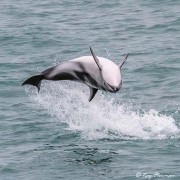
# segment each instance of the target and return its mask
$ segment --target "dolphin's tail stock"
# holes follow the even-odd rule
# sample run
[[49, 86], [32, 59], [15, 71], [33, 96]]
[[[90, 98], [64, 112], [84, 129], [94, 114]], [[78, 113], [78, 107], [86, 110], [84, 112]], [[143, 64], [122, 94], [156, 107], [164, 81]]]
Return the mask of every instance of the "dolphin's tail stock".
[[43, 75], [35, 75], [37, 76], [33, 76], [26, 80], [22, 85], [22, 86], [26, 84], [32, 85], [37, 87], [39, 93], [41, 82], [42, 78], [43, 80]]

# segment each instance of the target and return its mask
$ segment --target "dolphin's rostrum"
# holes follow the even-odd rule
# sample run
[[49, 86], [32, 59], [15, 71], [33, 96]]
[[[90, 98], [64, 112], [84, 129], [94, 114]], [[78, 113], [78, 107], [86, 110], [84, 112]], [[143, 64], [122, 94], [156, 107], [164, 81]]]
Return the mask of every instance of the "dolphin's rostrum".
[[64, 62], [60, 64], [45, 70], [45, 71], [41, 72], [39, 75], [33, 76], [26, 80], [22, 85], [29, 84], [37, 87], [38, 91], [40, 90], [41, 81], [44, 80], [55, 80], [53, 81], [62, 80], [70, 80], [80, 82], [85, 84], [89, 86], [90, 92], [89, 102], [93, 99], [98, 90], [103, 90], [115, 93], [116, 92], [120, 89], [122, 85], [121, 72], [121, 68], [126, 60], [128, 56], [128, 54], [126, 54], [126, 55], [122, 62], [118, 65], [117, 65], [108, 59], [101, 57], [97, 57], [94, 53], [91, 47], [90, 48], [90, 49], [92, 56], [84, 56], [68, 61]]

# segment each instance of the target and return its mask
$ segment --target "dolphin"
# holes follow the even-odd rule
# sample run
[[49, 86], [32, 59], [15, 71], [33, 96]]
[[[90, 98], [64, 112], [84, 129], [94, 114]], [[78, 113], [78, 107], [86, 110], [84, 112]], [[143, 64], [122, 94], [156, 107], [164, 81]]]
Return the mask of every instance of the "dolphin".
[[92, 56], [84, 56], [67, 61], [53, 67], [47, 69], [42, 72], [38, 75], [33, 76], [26, 80], [22, 85], [28, 84], [31, 85], [36, 86], [39, 92], [42, 79], [43, 80], [51, 80], [55, 81], [60, 80], [68, 80], [80, 82], [85, 84], [89, 87], [90, 91], [89, 102], [93, 99], [96, 94], [98, 90], [102, 90], [114, 93], [120, 90], [121, 86], [122, 86], [121, 71], [120, 71], [128, 56], [128, 52], [125, 57], [119, 65], [116, 65], [115, 63], [108, 59], [101, 57], [96, 56], [93, 51], [91, 47], [90, 46], [90, 51]]

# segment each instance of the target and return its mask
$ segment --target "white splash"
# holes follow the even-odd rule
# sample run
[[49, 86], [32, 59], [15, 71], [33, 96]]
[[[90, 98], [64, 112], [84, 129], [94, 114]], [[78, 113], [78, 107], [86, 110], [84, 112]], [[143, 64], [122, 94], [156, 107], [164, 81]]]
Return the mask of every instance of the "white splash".
[[164, 139], [179, 136], [179, 130], [175, 123], [175, 120], [170, 116], [160, 114], [155, 110], [151, 110], [147, 112], [140, 113], [132, 110], [126, 105], [119, 104], [114, 102], [114, 100], [107, 100], [108, 98], [104, 97], [102, 93], [98, 92], [96, 96], [91, 103], [88, 102], [89, 91], [88, 87], [79, 83], [71, 82], [66, 81], [66, 82], [60, 81], [62, 82], [53, 82], [43, 83], [41, 90], [39, 94], [36, 94], [37, 90], [30, 88], [25, 88], [30, 97], [36, 105], [39, 105], [48, 110], [48, 114], [49, 113], [59, 121], [68, 125], [68, 129], [80, 132], [82, 138], [90, 140], [104, 139]]

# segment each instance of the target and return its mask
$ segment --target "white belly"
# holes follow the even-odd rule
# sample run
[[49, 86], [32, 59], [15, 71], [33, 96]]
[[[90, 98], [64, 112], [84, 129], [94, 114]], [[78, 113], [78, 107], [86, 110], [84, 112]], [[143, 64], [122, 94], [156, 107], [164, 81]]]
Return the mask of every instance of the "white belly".
[[[119, 68], [116, 64], [108, 59], [101, 57], [96, 57], [98, 58], [100, 63], [102, 66], [102, 74], [105, 81], [110, 85], [114, 87], [118, 87], [120, 84], [121, 80], [121, 76]], [[83, 64], [85, 66], [89, 73], [91, 73], [93, 76], [93, 73], [96, 74], [99, 72], [99, 69], [95, 61], [92, 56], [84, 56], [71, 60], [72, 61], [79, 62]]]

